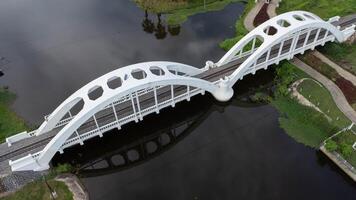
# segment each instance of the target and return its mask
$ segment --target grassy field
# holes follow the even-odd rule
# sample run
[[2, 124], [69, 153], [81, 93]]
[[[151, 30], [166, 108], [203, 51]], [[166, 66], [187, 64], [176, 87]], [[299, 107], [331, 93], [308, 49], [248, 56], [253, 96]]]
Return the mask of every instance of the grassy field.
[[13, 134], [21, 132], [25, 130], [28, 130], [28, 126], [26, 125], [25, 121], [16, 115], [10, 108], [11, 103], [13, 102], [16, 97], [15, 95], [8, 91], [2, 88], [0, 88], [0, 142], [4, 142], [5, 138]]
[[356, 88], [352, 83], [341, 76], [339, 75], [335, 69], [324, 63], [321, 60], [310, 53], [308, 53], [299, 57], [306, 63], [335, 83], [341, 90], [346, 98], [349, 104], [356, 110]]
[[351, 122], [338, 108], [334, 102], [330, 94], [326, 88], [324, 86], [320, 85], [314, 81], [309, 79], [306, 79], [308, 80], [304, 80], [298, 87], [298, 90], [300, 94], [301, 94], [311, 102], [315, 105], [331, 119], [331, 123], [341, 129], [351, 124]]
[[[42, 181], [36, 181], [28, 184], [18, 191], [17, 192], [5, 197], [1, 198], [1, 200], [50, 200], [51, 198], [49, 190], [47, 186], [44, 181], [40, 180]], [[49, 184], [51, 188], [55, 190], [58, 196], [55, 200], [72, 200], [73, 196], [66, 185], [62, 182], [57, 181], [53, 180], [49, 180], [48, 183]]]
[[[274, 96], [271, 101], [271, 103], [281, 114], [279, 119], [280, 125], [286, 132], [286, 133], [297, 141], [311, 147], [318, 148], [321, 143], [327, 138], [339, 130], [341, 129], [338, 127], [344, 125], [338, 121], [338, 124], [330, 123], [324, 115], [311, 108], [302, 105], [290, 97], [289, 86], [294, 82], [302, 78], [309, 78], [309, 76], [288, 62], [283, 62], [278, 66], [276, 66], [276, 88]], [[248, 32], [243, 25], [243, 21], [248, 12], [252, 9], [255, 4], [254, 0], [249, 0], [244, 12], [242, 16], [237, 21], [235, 25], [236, 31], [236, 37], [225, 40], [220, 45], [220, 47], [227, 51]], [[330, 101], [331, 97], [329, 94], [328, 98]], [[316, 88], [311, 88], [310, 92]]]
[[[306, 74], [288, 62], [283, 62], [277, 67], [276, 88], [272, 104], [281, 114], [279, 119], [280, 125], [286, 132], [286, 133], [297, 141], [311, 147], [318, 148], [321, 143], [327, 138], [339, 130], [340, 130], [334, 123], [330, 123], [324, 115], [312, 108], [299, 104], [295, 99], [291, 98], [288, 88], [290, 84], [302, 78], [309, 78]], [[318, 88], [310, 88], [310, 93], [314, 89], [321, 90]]]
[[355, 13], [356, 11], [356, 1], [354, 0], [285, 0], [280, 3], [280, 7], [277, 10], [278, 13], [282, 13], [295, 10], [302, 10], [309, 11], [325, 19], [328, 18], [335, 16], [343, 16]]

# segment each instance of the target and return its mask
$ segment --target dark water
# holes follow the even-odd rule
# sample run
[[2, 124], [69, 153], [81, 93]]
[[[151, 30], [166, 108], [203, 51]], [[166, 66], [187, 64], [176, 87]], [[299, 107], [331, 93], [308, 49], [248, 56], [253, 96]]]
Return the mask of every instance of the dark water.
[[[79, 146], [66, 150], [65, 154], [56, 156], [53, 163], [70, 162], [78, 168], [78, 172], [93, 199], [293, 199], [355, 199], [356, 193], [355, 185], [321, 154], [296, 142], [290, 138], [279, 128], [277, 111], [269, 105], [257, 105], [242, 101], [251, 89], [271, 82], [273, 78], [273, 70], [267, 70], [247, 78], [237, 84], [236, 89], [237, 96], [228, 104], [218, 104], [208, 95], [201, 97], [194, 97], [191, 102], [178, 104], [175, 109], [167, 109], [160, 114], [147, 117], [143, 122], [126, 125], [121, 132], [113, 131], [106, 134], [104, 138], [87, 141], [84, 146]], [[65, 98], [86, 83], [99, 76], [116, 68], [141, 61], [158, 60], [178, 61], [200, 67], [207, 60], [217, 61], [224, 53], [217, 45], [222, 40], [233, 35], [235, 19], [243, 12], [243, 4], [233, 4], [221, 11], [195, 15], [179, 28], [163, 33], [161, 27], [159, 33], [147, 33], [147, 26], [142, 27], [142, 23], [145, 19], [145, 13], [131, 1], [67, 0], [56, 1], [34, 0], [1, 0], [0, 5], [0, 55], [3, 59], [0, 63], [4, 76], [0, 77], [0, 85], [8, 85], [18, 96], [13, 108], [31, 123], [41, 123], [43, 115], [50, 113]], [[158, 21], [156, 15], [150, 14], [149, 17], [157, 27]], [[158, 148], [158, 141], [167, 142]], [[160, 26], [165, 26], [163, 15]]]

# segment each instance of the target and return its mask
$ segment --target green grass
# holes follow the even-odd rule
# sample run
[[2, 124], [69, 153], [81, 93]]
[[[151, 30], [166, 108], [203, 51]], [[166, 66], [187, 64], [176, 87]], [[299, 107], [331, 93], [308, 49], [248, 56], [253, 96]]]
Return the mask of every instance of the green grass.
[[280, 7], [277, 10], [278, 13], [282, 13], [295, 10], [303, 10], [311, 12], [321, 17], [322, 18], [329, 18], [335, 16], [343, 16], [355, 13], [356, 9], [356, 1], [354, 0], [285, 0], [280, 3]]
[[13, 102], [16, 97], [14, 94], [2, 88], [0, 88], [0, 142], [4, 142], [5, 138], [14, 134], [21, 132], [25, 130], [28, 130], [28, 126], [26, 125], [25, 121], [16, 115], [10, 108], [11, 103]]
[[235, 26], [235, 37], [227, 39], [220, 43], [219, 46], [226, 51], [227, 51], [232, 47], [249, 32], [244, 26], [244, 24], [243, 22], [246, 16], [249, 12], [255, 5], [255, 1], [253, 0], [248, 0], [243, 13], [240, 18], [236, 21]]
[[[356, 166], [356, 150], [352, 149], [352, 145], [356, 142], [356, 135], [349, 130], [350, 131], [347, 131], [343, 132], [332, 138], [332, 140], [336, 142], [337, 146], [337, 147], [336, 151], [340, 153], [343, 157], [343, 158], [347, 160], [351, 165]], [[351, 150], [351, 152], [349, 155], [345, 155], [345, 149]]]
[[[324, 54], [332, 60], [351, 73], [355, 74], [356, 76], [356, 46], [354, 43], [353, 45], [342, 43], [344, 44], [334, 43], [328, 43], [323, 47], [319, 47], [319, 51]], [[355, 12], [356, 14], [356, 9]]]
[[328, 116], [332, 119], [331, 123], [341, 129], [351, 124], [351, 121], [339, 110], [331, 96], [328, 90], [323, 86], [318, 84], [314, 81], [309, 79], [305, 79], [298, 87], [298, 90], [300, 94], [301, 94]]
[[298, 142], [306, 145], [311, 147], [318, 148], [323, 141], [337, 131], [335, 127], [330, 124], [324, 116], [311, 108], [304, 106], [300, 104], [295, 100], [287, 97], [277, 97], [272, 101], [272, 105], [274, 105], [280, 112], [282, 114], [279, 119], [280, 127], [284, 129], [286, 133]]
[[[18, 191], [8, 196], [1, 198], [1, 200], [50, 200], [50, 193], [48, 188], [43, 180], [39, 180], [41, 181], [36, 181], [28, 184]], [[53, 180], [49, 180], [48, 182], [51, 188], [55, 190], [58, 196], [55, 200], [69, 200], [73, 199], [73, 196], [66, 185], [62, 182], [57, 181]]]
[[270, 103], [282, 114], [279, 118], [280, 126], [285, 130], [288, 135], [297, 141], [311, 147], [318, 148], [323, 141], [330, 136], [335, 133], [338, 129], [335, 125], [330, 123], [325, 116], [312, 108], [300, 104], [294, 99], [290, 97], [290, 92], [287, 90], [290, 84], [302, 78], [308, 78], [309, 76], [288, 62], [284, 61], [276, 69], [276, 88], [274, 97]]

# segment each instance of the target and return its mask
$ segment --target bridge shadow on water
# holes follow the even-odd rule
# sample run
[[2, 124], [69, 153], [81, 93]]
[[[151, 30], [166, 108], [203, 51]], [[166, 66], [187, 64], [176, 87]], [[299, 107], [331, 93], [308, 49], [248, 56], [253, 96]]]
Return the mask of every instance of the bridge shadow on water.
[[144, 120], [137, 123], [133, 122], [123, 126], [121, 130], [114, 129], [105, 133], [103, 138], [97, 137], [85, 142], [83, 146], [77, 145], [64, 150], [64, 154], [57, 153], [52, 161], [52, 165], [56, 166], [60, 163], [70, 163], [81, 177], [90, 177], [113, 173], [133, 167], [148, 161], [158, 156], [172, 148], [190, 134], [196, 128], [212, 113], [216, 111], [220, 112], [224, 112], [225, 107], [229, 106], [250, 107], [256, 107], [264, 104], [252, 102], [249, 97], [257, 90], [260, 91], [270, 92], [273, 84], [274, 74], [274, 68], [258, 72], [254, 76], [250, 75], [246, 77], [235, 86], [235, 95], [230, 102], [223, 103], [216, 101], [210, 94], [203, 96], [197, 96], [192, 98], [190, 102], [187, 101], [177, 104], [175, 108], [170, 108], [162, 110], [158, 115], [154, 114], [145, 117]]

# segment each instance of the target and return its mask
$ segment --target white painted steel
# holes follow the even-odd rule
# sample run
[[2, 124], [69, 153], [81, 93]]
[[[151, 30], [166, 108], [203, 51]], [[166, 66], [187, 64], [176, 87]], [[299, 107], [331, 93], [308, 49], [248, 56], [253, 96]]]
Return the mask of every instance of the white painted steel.
[[[234, 94], [232, 87], [239, 79], [248, 74], [254, 74], [258, 70], [273, 64], [278, 64], [281, 60], [290, 59], [295, 55], [324, 44], [329, 41], [343, 42], [355, 32], [355, 25], [342, 30], [330, 23], [338, 21], [339, 17], [330, 18], [329, 21], [324, 21], [314, 14], [303, 11], [293, 11], [275, 17], [262, 24], [248, 34], [237, 43], [216, 63], [207, 60], [205, 68], [199, 69], [191, 66], [173, 62], [150, 62], [140, 63], [120, 68], [104, 75], [87, 84], [69, 97], [50, 114], [36, 131], [29, 133], [22, 133], [7, 140], [9, 144], [24, 138], [33, 137], [47, 133], [57, 127], [63, 127], [48, 144], [39, 152], [8, 163], [13, 171], [30, 170], [43, 170], [48, 168], [50, 161], [57, 151], [62, 153], [65, 148], [78, 144], [84, 145], [84, 141], [96, 136], [100, 136], [108, 130], [115, 128], [121, 129], [121, 126], [132, 121], [138, 122], [145, 116], [154, 112], [158, 113], [162, 109], [170, 106], [174, 107], [176, 103], [185, 100], [189, 101], [192, 96], [199, 94], [203, 94], [207, 91], [220, 101], [228, 101]], [[232, 74], [217, 81], [211, 82], [193, 77], [208, 70], [228, 64], [241, 57], [248, 57]], [[111, 108], [115, 116], [115, 121], [101, 126], [94, 115], [106, 108]], [[124, 102], [131, 102], [133, 113], [121, 118], [116, 115], [115, 105]], [[154, 95], [154, 105], [147, 108], [141, 108], [139, 97], [152, 91]], [[94, 119], [97, 128], [81, 134], [78, 133], [78, 128], [90, 118]], [[171, 97], [161, 103], [157, 97], [157, 89], [169, 86]], [[297, 48], [299, 36], [305, 34], [308, 40], [313, 29], [317, 31], [315, 39], [310, 43], [304, 41], [301, 47]], [[72, 115], [69, 110], [80, 100], [84, 100], [84, 106], [78, 114]], [[122, 81], [122, 85], [115, 89], [109, 88], [107, 82], [115, 77], [119, 77]], [[98, 99], [90, 100], [88, 93], [99, 87], [104, 91]], [[186, 86], [186, 93], [175, 96], [174, 85]], [[288, 40], [292, 40], [291, 47], [287, 52], [283, 52], [283, 46]], [[142, 71], [142, 79], [135, 78], [131, 73], [138, 70]], [[271, 56], [271, 50], [275, 45], [277, 49], [277, 56]], [[161, 69], [157, 75], [150, 71], [151, 67]], [[243, 51], [251, 41], [252, 43], [252, 50]], [[261, 45], [257, 47], [256, 37], [263, 40]], [[265, 61], [261, 62], [257, 60], [266, 53]], [[319, 35], [323, 30], [325, 34], [320, 39]], [[268, 30], [276, 30], [275, 35]], [[63, 119], [68, 112], [69, 118]], [[74, 132], [76, 137], [70, 138]], [[288, 27], [280, 26], [287, 23]]]
[[[305, 45], [302, 49], [309, 49], [313, 49], [317, 45], [323, 45], [327, 41], [332, 41], [336, 38], [338, 42], [343, 42], [354, 33], [355, 26], [352, 26], [342, 31], [330, 23], [340, 18], [337, 17], [331, 18], [328, 22], [309, 12], [301, 11], [293, 11], [279, 15], [265, 22], [253, 30], [239, 41], [218, 61], [217, 66], [222, 66], [236, 59], [236, 55], [253, 40], [257, 37], [263, 39], [262, 43], [243, 63], [234, 73], [229, 76], [230, 79], [229, 84], [230, 88], [235, 84], [237, 80], [242, 79], [244, 75], [254, 72], [260, 68], [264, 68], [269, 65], [277, 63], [281, 60], [290, 59], [299, 52], [294, 51], [292, 47], [289, 56], [278, 56], [275, 62], [267, 62], [262, 66], [254, 66], [252, 71], [250, 73], [249, 69], [261, 56], [267, 52], [274, 46], [286, 40], [286, 38], [293, 38], [293, 45], [295, 45], [296, 38], [302, 33], [307, 32], [313, 29], [318, 29], [319, 34], [321, 29], [328, 31], [332, 34], [329, 38], [328, 34], [324, 39], [319, 39], [316, 36], [312, 46]], [[269, 35], [265, 33], [265, 30], [271, 27], [275, 28], [278, 31], [273, 35]], [[278, 24], [284, 21], [288, 22], [291, 26], [285, 27]], [[297, 18], [303, 19], [299, 21]]]

